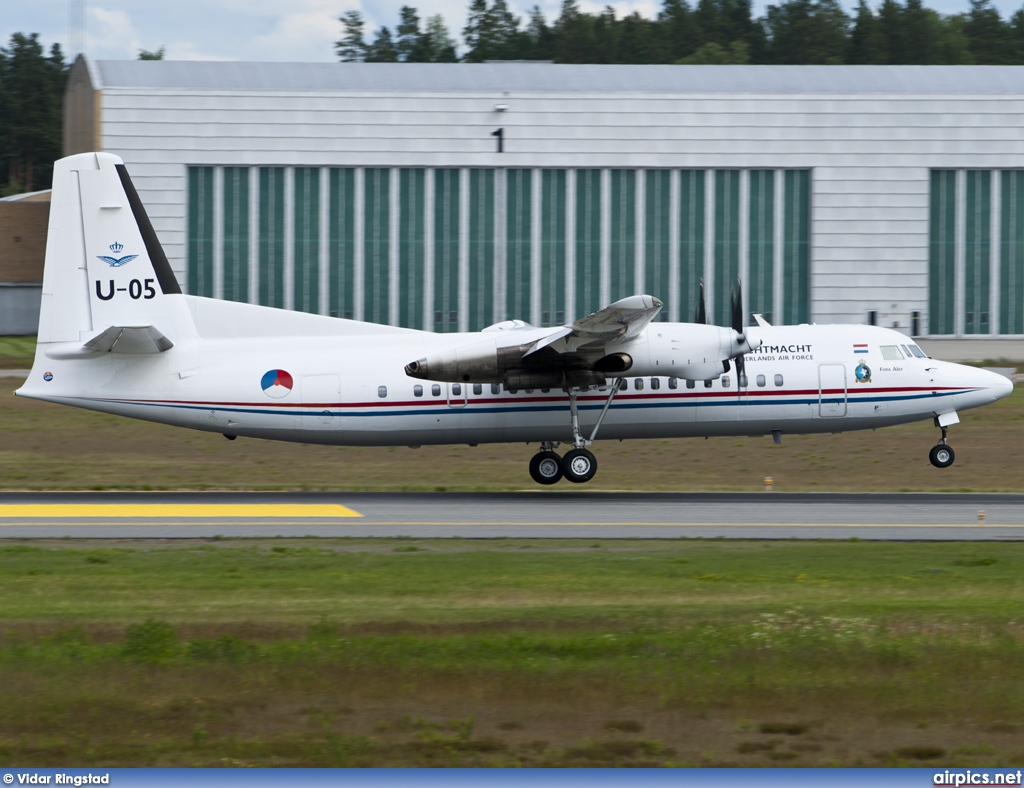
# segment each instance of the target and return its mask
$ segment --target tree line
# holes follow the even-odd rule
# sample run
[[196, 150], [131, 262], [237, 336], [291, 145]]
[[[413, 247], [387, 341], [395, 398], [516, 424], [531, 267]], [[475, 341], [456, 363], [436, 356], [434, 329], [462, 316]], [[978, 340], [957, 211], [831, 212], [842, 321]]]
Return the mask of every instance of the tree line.
[[362, 14], [352, 10], [340, 17], [344, 33], [335, 46], [339, 59], [346, 62], [481, 62], [493, 60], [540, 60], [561, 63], [642, 64], [927, 65], [1024, 65], [1024, 7], [1005, 21], [990, 0], [971, 0], [965, 13], [944, 15], [925, 7], [920, 0], [883, 0], [876, 11], [864, 0], [849, 15], [837, 0], [788, 0], [768, 6], [763, 16], [754, 18], [751, 0], [665, 0], [656, 18], [649, 19], [636, 12], [620, 17], [611, 5], [595, 15], [581, 11], [578, 0], [563, 0], [558, 17], [550, 23], [536, 5], [524, 18], [514, 15], [505, 0], [471, 0], [462, 34], [463, 50], [461, 57], [441, 15], [432, 16], [422, 26], [417, 9], [403, 5], [395, 30], [382, 26], [368, 39]]
[[15, 33], [7, 47], [0, 49], [0, 161], [0, 196], [8, 196], [22, 192], [46, 189], [51, 185], [53, 162], [62, 156], [63, 93], [69, 69], [59, 45], [54, 44], [47, 55], [38, 39], [38, 34], [27, 35]]
[[[340, 60], [351, 62], [482, 62], [492, 60], [537, 60], [561, 63], [647, 64], [792, 64], [1001, 65], [1024, 64], [1024, 7], [1005, 21], [989, 0], [971, 0], [965, 13], [944, 15], [925, 7], [920, 0], [883, 0], [876, 11], [864, 0], [848, 15], [837, 0], [788, 0], [768, 6], [763, 16], [754, 18], [751, 0], [664, 0], [656, 19], [633, 13], [620, 17], [610, 5], [597, 15], [581, 11], [578, 0], [563, 0], [559, 15], [550, 23], [536, 6], [523, 18], [513, 13], [506, 0], [470, 0], [460, 46], [439, 14], [423, 19], [414, 7], [402, 6], [394, 30], [384, 25], [368, 38], [364, 19], [358, 11], [349, 11], [340, 18], [344, 34], [334, 47]], [[0, 196], [50, 188], [53, 162], [62, 155], [63, 96], [69, 68], [57, 43], [46, 52], [37, 34], [15, 33], [6, 47], [0, 48]], [[151, 52], [140, 50], [139, 59], [163, 59], [164, 49]]]

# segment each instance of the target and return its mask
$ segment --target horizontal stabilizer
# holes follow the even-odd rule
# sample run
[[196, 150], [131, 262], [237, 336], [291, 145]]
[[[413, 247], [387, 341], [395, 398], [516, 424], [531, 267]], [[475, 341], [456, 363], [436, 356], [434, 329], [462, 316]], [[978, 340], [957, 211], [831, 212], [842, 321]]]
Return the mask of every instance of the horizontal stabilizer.
[[112, 326], [85, 343], [85, 347], [94, 352], [110, 352], [120, 354], [154, 354], [164, 352], [172, 348], [174, 343], [153, 326], [134, 327]]

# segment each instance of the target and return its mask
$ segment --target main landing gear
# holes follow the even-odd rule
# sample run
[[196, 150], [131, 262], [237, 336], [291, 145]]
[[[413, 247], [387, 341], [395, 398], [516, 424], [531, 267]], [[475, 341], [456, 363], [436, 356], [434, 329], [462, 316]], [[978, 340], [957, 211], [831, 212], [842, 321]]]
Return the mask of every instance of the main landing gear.
[[955, 459], [955, 452], [947, 443], [947, 437], [948, 427], [941, 427], [942, 435], [940, 442], [929, 451], [929, 459], [932, 465], [938, 468], [945, 468], [951, 466]]
[[557, 483], [563, 477], [572, 483], [585, 483], [593, 478], [597, 470], [597, 461], [595, 455], [586, 448], [595, 440], [600, 427], [616, 394], [621, 386], [622, 378], [618, 378], [613, 383], [601, 412], [588, 440], [583, 438], [580, 431], [577, 403], [578, 389], [569, 389], [570, 411], [573, 440], [573, 448], [561, 457], [554, 451], [560, 444], [556, 442], [545, 441], [541, 443], [540, 451], [531, 459], [529, 467], [531, 477], [539, 484], [549, 485]]

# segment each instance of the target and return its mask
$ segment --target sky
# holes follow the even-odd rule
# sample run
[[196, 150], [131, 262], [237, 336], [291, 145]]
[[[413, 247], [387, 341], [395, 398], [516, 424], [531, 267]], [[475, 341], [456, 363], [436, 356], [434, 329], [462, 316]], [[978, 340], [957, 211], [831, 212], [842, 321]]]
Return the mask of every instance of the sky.
[[[76, 3], [84, 6], [85, 52], [93, 59], [135, 59], [140, 49], [155, 51], [164, 46], [167, 59], [190, 60], [336, 62], [334, 44], [343, 34], [339, 17], [348, 10], [361, 10], [371, 33], [384, 24], [394, 30], [403, 4], [419, 9], [421, 20], [440, 12], [454, 38], [460, 42], [469, 0], [0, 0], [0, 45], [6, 46], [13, 33], [37, 33], [47, 50], [56, 42], [69, 54], [71, 7]], [[662, 0], [617, 0], [610, 2], [579, 0], [582, 10], [594, 13], [611, 4], [620, 17], [636, 11], [649, 18], [655, 17]], [[550, 23], [557, 17], [562, 0], [507, 0], [513, 11], [524, 18], [531, 7], [538, 4]], [[965, 12], [969, 6], [969, 0], [923, 0], [926, 6], [944, 14]], [[1005, 19], [1019, 9], [1023, 0], [993, 0]], [[755, 15], [762, 15], [767, 2], [755, 0]], [[856, 6], [855, 0], [841, 0], [848, 11]], [[868, 0], [876, 9], [881, 0]]]

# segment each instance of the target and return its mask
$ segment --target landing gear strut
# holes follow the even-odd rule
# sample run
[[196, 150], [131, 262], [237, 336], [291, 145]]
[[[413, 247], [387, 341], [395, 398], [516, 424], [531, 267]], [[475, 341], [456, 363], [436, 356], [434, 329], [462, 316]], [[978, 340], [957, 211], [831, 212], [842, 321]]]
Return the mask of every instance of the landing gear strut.
[[578, 389], [569, 388], [570, 414], [573, 442], [573, 448], [561, 458], [553, 451], [559, 444], [555, 442], [541, 442], [541, 449], [530, 461], [530, 476], [538, 483], [548, 485], [556, 483], [563, 477], [574, 483], [585, 483], [595, 476], [597, 468], [597, 458], [586, 447], [593, 443], [614, 398], [621, 386], [623, 378], [617, 378], [612, 385], [604, 405], [589, 438], [583, 439], [580, 429], [577, 402]]
[[951, 466], [955, 459], [955, 452], [947, 443], [947, 437], [948, 427], [941, 427], [942, 435], [940, 442], [929, 451], [929, 459], [932, 465], [938, 468], [945, 468]]

